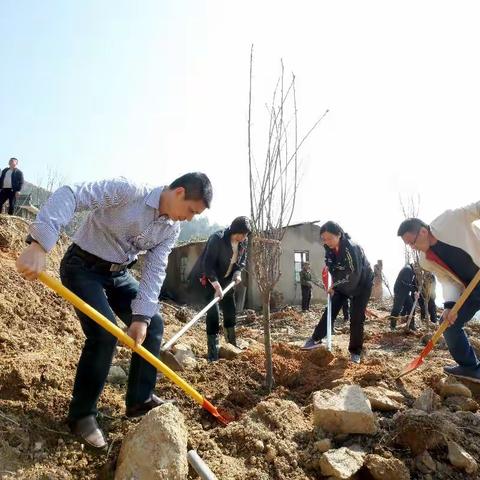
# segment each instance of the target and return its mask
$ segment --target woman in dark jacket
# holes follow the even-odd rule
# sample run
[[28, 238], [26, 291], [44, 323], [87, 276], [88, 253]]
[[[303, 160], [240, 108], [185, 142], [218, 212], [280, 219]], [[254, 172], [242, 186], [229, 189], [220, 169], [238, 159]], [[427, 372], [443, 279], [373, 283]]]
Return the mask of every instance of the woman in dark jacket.
[[224, 326], [228, 342], [236, 346], [236, 335], [235, 331], [236, 317], [236, 311], [235, 298], [233, 289], [223, 295], [222, 291], [232, 280], [238, 285], [241, 281], [241, 274], [246, 265], [248, 239], [248, 235], [251, 231], [250, 221], [245, 215], [234, 219], [229, 228], [215, 233], [210, 236], [204, 250], [194, 266], [190, 275], [194, 282], [202, 285], [203, 289], [202, 295], [206, 305], [215, 297], [220, 297], [220, 301], [207, 312], [206, 323], [207, 337], [208, 361], [218, 361], [219, 345], [219, 305], [222, 309]]
[[[332, 310], [331, 314], [332, 320], [336, 317], [346, 298], [350, 298], [351, 302], [350, 319], [350, 338], [349, 351], [351, 355], [351, 360], [355, 363], [360, 363], [360, 356], [362, 351], [365, 314], [373, 283], [373, 272], [362, 248], [351, 240], [350, 238], [337, 223], [330, 221], [321, 226], [320, 235], [325, 247], [325, 262], [332, 277], [332, 287], [329, 293], [332, 295], [331, 304]], [[327, 311], [325, 310], [310, 339], [307, 340], [303, 348], [307, 350], [318, 347], [327, 333]]]

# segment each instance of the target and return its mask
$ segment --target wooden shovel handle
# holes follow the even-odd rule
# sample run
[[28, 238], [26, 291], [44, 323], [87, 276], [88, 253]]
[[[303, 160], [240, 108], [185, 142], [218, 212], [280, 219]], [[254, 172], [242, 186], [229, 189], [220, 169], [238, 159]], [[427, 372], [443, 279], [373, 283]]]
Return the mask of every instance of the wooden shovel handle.
[[[455, 304], [451, 311], [452, 313], [457, 314], [471, 293], [476, 287], [480, 280], [480, 268], [467, 287], [465, 289], [460, 297]], [[433, 336], [431, 340], [433, 344], [436, 344], [439, 339], [446, 329], [451, 325], [447, 322], [445, 318], [444, 320]]]

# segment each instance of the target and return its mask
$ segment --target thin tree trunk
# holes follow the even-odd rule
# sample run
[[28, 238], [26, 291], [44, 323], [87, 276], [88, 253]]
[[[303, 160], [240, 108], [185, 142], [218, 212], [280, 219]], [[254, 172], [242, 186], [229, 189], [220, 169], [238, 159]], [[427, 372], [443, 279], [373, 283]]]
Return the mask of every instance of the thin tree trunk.
[[270, 291], [264, 295], [263, 300], [263, 311], [264, 333], [265, 354], [266, 382], [266, 386], [269, 393], [272, 391], [274, 383], [273, 376], [272, 344], [271, 343], [270, 316]]

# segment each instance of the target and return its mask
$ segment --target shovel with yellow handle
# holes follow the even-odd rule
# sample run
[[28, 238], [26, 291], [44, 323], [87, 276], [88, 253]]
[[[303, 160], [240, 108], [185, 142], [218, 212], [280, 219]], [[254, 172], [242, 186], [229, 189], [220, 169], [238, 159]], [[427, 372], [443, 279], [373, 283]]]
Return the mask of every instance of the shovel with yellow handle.
[[[433, 348], [449, 325], [449, 324], [445, 318], [442, 323], [420, 354], [420, 355], [407, 365], [396, 378], [400, 378], [410, 373], [423, 364], [425, 358]], [[464, 303], [480, 281], [480, 269], [471, 281], [455, 304], [451, 311], [452, 313], [457, 314]]]
[[93, 320], [152, 365], [166, 377], [178, 386], [188, 395], [221, 422], [226, 425], [229, 421], [219, 413], [216, 407], [215, 407], [188, 383], [142, 346], [136, 344], [134, 340], [125, 333], [118, 327], [72, 292], [61, 284], [61, 283], [44, 272], [41, 272], [38, 276], [39, 280]]

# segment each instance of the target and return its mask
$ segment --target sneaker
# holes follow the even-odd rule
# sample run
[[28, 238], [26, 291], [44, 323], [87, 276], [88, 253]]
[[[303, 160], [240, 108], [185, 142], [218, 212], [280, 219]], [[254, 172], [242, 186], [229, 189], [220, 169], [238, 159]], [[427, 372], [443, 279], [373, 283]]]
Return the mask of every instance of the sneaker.
[[152, 395], [149, 400], [143, 403], [127, 407], [126, 412], [126, 416], [129, 418], [133, 418], [141, 416], [145, 414], [152, 409], [162, 405], [166, 403], [175, 403], [175, 400], [168, 400], [162, 399], [157, 396], [153, 394]]
[[361, 356], [358, 354], [353, 354], [352, 352], [351, 357], [351, 361], [356, 364], [360, 364], [361, 362]]
[[303, 350], [309, 350], [313, 349], [318, 348], [321, 346], [322, 342], [321, 340], [317, 341], [313, 340], [313, 338], [309, 338], [301, 348]]
[[73, 434], [78, 436], [88, 445], [96, 449], [105, 449], [107, 445], [104, 434], [100, 428], [93, 414], [77, 420], [70, 420], [69, 425], [70, 429]]
[[476, 383], [480, 383], [480, 367], [477, 368], [465, 367], [458, 365], [456, 366], [444, 367], [444, 372], [455, 377], [465, 379]]

